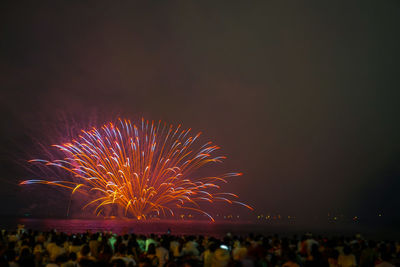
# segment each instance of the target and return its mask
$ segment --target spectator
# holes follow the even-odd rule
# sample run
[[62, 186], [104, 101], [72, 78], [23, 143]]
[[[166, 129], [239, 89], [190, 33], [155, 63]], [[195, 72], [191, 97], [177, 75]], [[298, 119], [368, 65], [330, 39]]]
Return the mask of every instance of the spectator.
[[351, 248], [347, 245], [346, 244], [343, 248], [343, 254], [339, 255], [338, 261], [338, 265], [341, 267], [356, 267], [356, 260], [354, 254], [351, 253]]

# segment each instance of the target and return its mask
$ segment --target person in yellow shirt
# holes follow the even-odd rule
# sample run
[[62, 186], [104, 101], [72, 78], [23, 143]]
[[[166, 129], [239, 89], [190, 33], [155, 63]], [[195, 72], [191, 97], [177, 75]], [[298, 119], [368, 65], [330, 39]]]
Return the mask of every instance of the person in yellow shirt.
[[343, 254], [339, 255], [338, 261], [338, 265], [341, 267], [356, 267], [356, 260], [354, 254], [351, 253], [351, 251], [350, 247], [346, 245], [343, 249]]

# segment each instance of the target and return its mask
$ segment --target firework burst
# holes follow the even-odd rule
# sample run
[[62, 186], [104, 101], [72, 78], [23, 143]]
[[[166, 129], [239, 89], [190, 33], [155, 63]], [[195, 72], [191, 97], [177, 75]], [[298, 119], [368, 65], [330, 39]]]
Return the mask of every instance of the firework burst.
[[228, 173], [219, 176], [195, 177], [195, 171], [208, 164], [221, 162], [225, 157], [212, 155], [219, 147], [209, 142], [201, 146], [196, 141], [201, 133], [191, 136], [190, 129], [182, 130], [180, 124], [177, 128], [160, 122], [156, 123], [142, 120], [137, 126], [128, 120], [119, 119], [117, 123], [109, 123], [98, 129], [83, 130], [77, 139], [60, 145], [53, 145], [64, 155], [60, 159], [50, 160], [34, 159], [29, 162], [63, 170], [71, 174], [72, 179], [52, 181], [41, 179], [22, 181], [20, 185], [35, 184], [44, 184], [61, 187], [71, 190], [72, 194], [79, 193], [87, 195], [89, 200], [83, 208], [93, 207], [96, 214], [101, 215], [107, 205], [116, 205], [123, 208], [126, 216], [133, 216], [138, 219], [146, 219], [150, 213], [174, 215], [174, 210], [180, 209], [196, 211], [206, 215], [212, 220], [215, 220], [199, 206], [201, 202], [211, 202], [222, 201], [232, 204], [238, 204], [253, 209], [249, 206], [236, 200], [238, 195], [219, 192], [220, 184], [227, 182], [226, 178], [241, 175], [241, 173]]

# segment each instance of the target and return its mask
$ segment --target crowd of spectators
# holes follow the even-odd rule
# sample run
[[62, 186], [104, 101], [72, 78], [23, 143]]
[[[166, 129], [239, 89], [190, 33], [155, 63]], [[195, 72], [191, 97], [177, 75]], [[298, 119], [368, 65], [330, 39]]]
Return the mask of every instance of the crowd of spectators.
[[360, 235], [351, 238], [341, 237], [324, 237], [307, 234], [301, 237], [281, 238], [277, 235], [268, 236], [251, 234], [244, 236], [237, 236], [228, 234], [223, 238], [217, 238], [205, 236], [176, 236], [169, 233], [164, 235], [157, 236], [153, 234], [148, 236], [131, 234], [118, 235], [107, 232], [68, 234], [56, 231], [42, 232], [21, 229], [11, 232], [1, 230], [0, 241], [0, 266], [21, 267], [27, 266], [31, 267], [72, 267], [109, 266], [124, 267], [128, 266], [151, 267], [291, 267], [305, 266], [331, 267], [374, 266], [381, 267], [400, 266], [400, 243], [391, 241], [377, 241], [363, 239]]

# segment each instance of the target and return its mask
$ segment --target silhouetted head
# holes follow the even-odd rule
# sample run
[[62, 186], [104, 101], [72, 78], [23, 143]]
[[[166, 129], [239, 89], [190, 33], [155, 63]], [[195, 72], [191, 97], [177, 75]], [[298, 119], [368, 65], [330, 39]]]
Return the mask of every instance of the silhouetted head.
[[350, 255], [351, 253], [351, 248], [347, 245], [345, 245], [343, 249], [343, 253], [346, 255]]
[[294, 262], [296, 262], [297, 258], [296, 260], [296, 253], [292, 250], [290, 250], [287, 255], [289, 261]]
[[69, 252], [69, 260], [74, 261], [78, 260], [77, 259], [77, 256], [75, 252], [71, 252], [70, 254]]
[[80, 252], [82, 256], [88, 256], [88, 255], [90, 252], [90, 247], [88, 245], [84, 245], [84, 247], [83, 245]]
[[120, 255], [125, 255], [126, 253], [126, 248], [125, 244], [121, 243], [120, 245], [119, 243], [118, 250], [117, 249], [118, 253], [122, 254]]
[[148, 248], [148, 249], [147, 253], [151, 255], [155, 254], [155, 244], [153, 243], [151, 243]]

